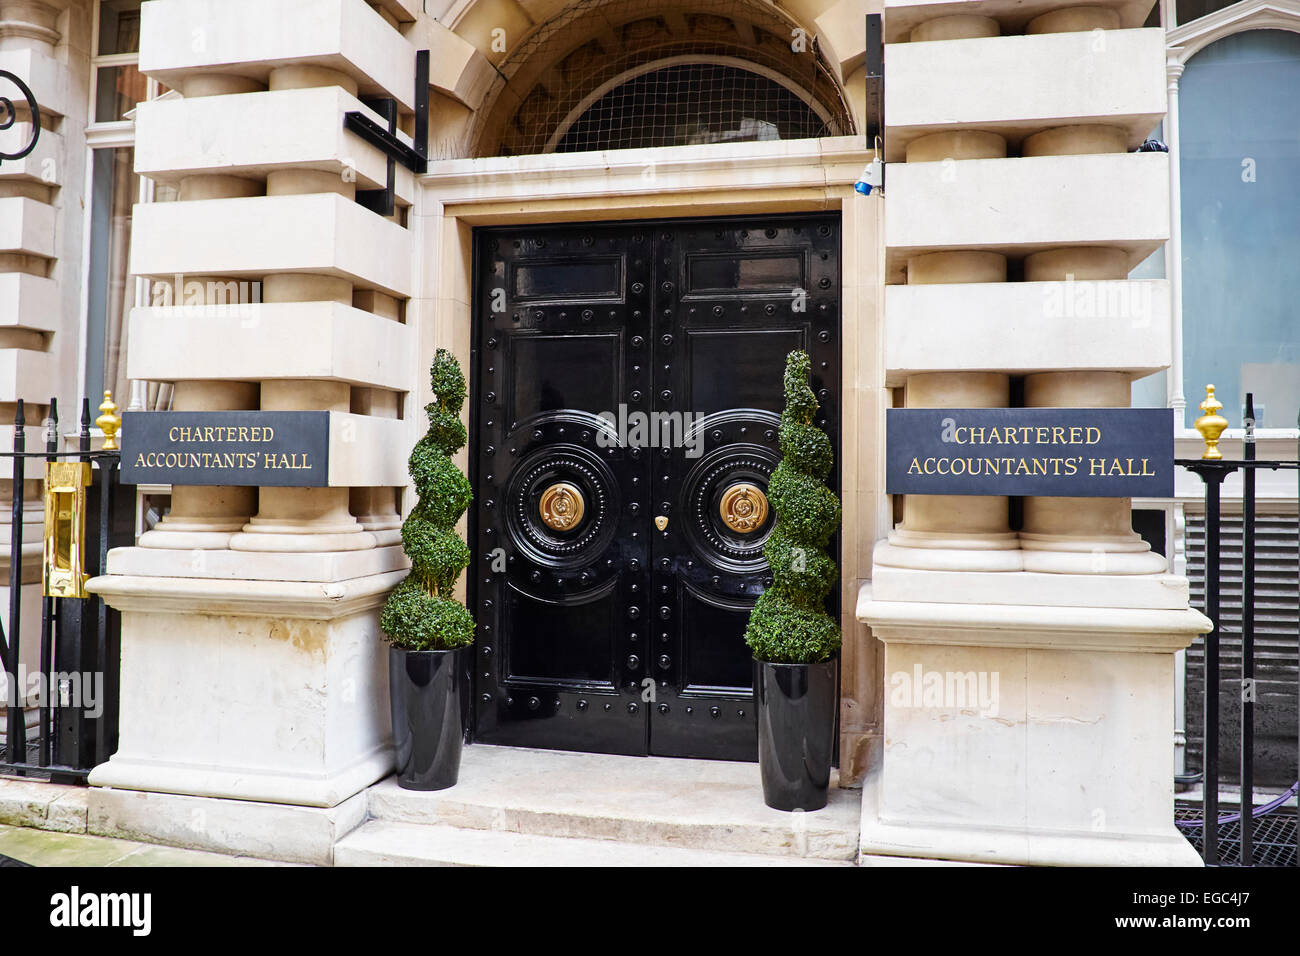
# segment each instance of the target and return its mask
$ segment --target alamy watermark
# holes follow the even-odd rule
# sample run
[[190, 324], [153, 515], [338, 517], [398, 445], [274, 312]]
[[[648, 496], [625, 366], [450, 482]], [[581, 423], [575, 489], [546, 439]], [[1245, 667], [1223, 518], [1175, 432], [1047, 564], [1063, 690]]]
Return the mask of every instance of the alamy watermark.
[[686, 458], [699, 458], [704, 449], [704, 431], [696, 424], [705, 416], [690, 412], [629, 410], [627, 404], [620, 404], [617, 411], [602, 411], [597, 415], [611, 427], [596, 430], [596, 444], [602, 448], [620, 447], [637, 448], [684, 448]]
[[1151, 323], [1153, 306], [1153, 282], [1137, 280], [1121, 280], [1101, 282], [1077, 281], [1071, 272], [1063, 281], [1044, 282], [1044, 316], [1048, 318], [1087, 319], [1128, 319], [1136, 329], [1147, 327]]
[[82, 710], [88, 718], [99, 718], [103, 714], [105, 699], [103, 672], [68, 672], [56, 671], [49, 675], [39, 670], [29, 672], [24, 664], [20, 663], [15, 674], [6, 673], [0, 685], [0, 706], [9, 706], [11, 702], [23, 707], [53, 706], [62, 709]]
[[975, 711], [982, 717], [996, 717], [999, 712], [999, 671], [950, 671], [926, 670], [917, 662], [911, 671], [897, 671], [891, 675], [890, 705], [899, 708], [938, 708]]
[[247, 307], [262, 303], [262, 282], [258, 280], [242, 280], [215, 278], [195, 279], [178, 273], [168, 279], [156, 280], [150, 286], [150, 306], [161, 309], [195, 306], [203, 306], [216, 316], [226, 316], [249, 320], [256, 319], [256, 311]]

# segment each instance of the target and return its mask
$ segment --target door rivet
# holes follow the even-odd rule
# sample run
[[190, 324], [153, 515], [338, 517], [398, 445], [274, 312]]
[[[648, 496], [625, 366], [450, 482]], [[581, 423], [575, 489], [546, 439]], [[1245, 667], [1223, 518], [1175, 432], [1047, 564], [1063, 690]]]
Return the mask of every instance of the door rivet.
[[710, 716], [716, 719], [721, 716], [721, 712], [720, 708], [716, 706], [712, 706], [710, 709]]
[[639, 709], [638, 703], [632, 702], [627, 705], [628, 713], [633, 715], [637, 713]]

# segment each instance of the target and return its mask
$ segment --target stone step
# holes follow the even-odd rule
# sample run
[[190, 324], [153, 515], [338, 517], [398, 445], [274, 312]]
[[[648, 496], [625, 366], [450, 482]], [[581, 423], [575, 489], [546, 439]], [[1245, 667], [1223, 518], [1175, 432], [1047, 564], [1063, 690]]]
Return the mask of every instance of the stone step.
[[763, 803], [758, 764], [718, 761], [633, 757], [475, 745], [465, 748], [458, 785], [440, 792], [403, 791], [391, 777], [368, 790], [368, 810], [371, 820], [536, 836], [721, 853], [852, 861], [857, 856], [861, 792], [831, 787], [829, 805], [821, 811], [786, 813], [769, 808]]
[[335, 866], [472, 866], [517, 867], [543, 866], [646, 867], [850, 866], [850, 862], [775, 856], [768, 854], [734, 853], [599, 840], [542, 836], [502, 831], [462, 829], [446, 825], [427, 825], [371, 820], [338, 843], [334, 851]]

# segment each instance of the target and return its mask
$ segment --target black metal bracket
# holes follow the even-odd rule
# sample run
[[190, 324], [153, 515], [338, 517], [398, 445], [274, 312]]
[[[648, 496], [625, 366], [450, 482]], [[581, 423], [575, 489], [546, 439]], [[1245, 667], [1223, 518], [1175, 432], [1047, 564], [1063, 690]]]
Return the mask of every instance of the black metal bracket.
[[866, 18], [865, 65], [866, 102], [869, 118], [866, 124], [865, 135], [867, 150], [876, 149], [875, 139], [879, 138], [879, 159], [881, 166], [881, 179], [880, 188], [883, 194], [886, 168], [884, 155], [885, 129], [883, 120], [884, 110], [884, 51], [883, 18], [881, 14], [868, 14]]
[[[26, 146], [15, 153], [0, 153], [0, 163], [7, 159], [12, 160], [22, 159], [33, 151], [39, 139], [41, 128], [40, 111], [34, 95], [28, 86], [16, 75], [8, 71], [0, 70], [0, 78], [9, 80], [17, 87], [26, 101], [32, 118], [32, 138]], [[17, 119], [17, 109], [9, 98], [0, 95], [0, 132], [13, 126]]]
[[395, 165], [399, 162], [413, 173], [422, 174], [428, 170], [429, 50], [417, 51], [414, 104], [415, 122], [414, 146], [408, 146], [397, 137], [398, 110], [396, 101], [390, 97], [363, 98], [362, 102], [386, 119], [387, 128], [381, 126], [359, 110], [344, 113], [344, 127], [387, 155], [387, 179], [385, 189], [357, 190], [356, 199], [358, 203], [384, 216], [391, 216], [395, 209]]

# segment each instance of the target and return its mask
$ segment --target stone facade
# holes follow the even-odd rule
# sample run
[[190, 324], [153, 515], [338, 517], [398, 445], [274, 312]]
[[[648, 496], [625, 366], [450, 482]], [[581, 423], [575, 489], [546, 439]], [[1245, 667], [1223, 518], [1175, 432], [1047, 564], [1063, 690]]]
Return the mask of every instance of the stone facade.
[[[1170, 157], [1133, 151], [1165, 117], [1170, 89], [1163, 30], [1143, 27], [1152, 3], [1127, 0], [1077, 6], [1062, 0], [804, 0], [779, 5], [791, 25], [813, 37], [859, 131], [869, 119], [864, 16], [885, 14], [885, 196], [860, 197], [852, 187], [874, 150], [858, 136], [600, 153], [495, 156], [529, 89], [554, 63], [505, 66], [509, 50], [565, 10], [556, 0], [151, 0], [143, 6], [139, 70], [177, 93], [139, 104], [135, 116], [135, 172], [176, 191], [176, 200], [136, 206], [129, 272], [150, 281], [151, 298], [129, 314], [128, 378], [174, 384], [174, 410], [320, 410], [332, 416], [328, 488], [173, 487], [170, 513], [131, 548], [116, 550], [92, 588], [123, 613], [121, 749], [92, 775], [91, 822], [103, 831], [252, 853], [280, 821], [302, 839], [284, 857], [325, 862], [333, 842], [362, 819], [358, 794], [392, 771], [378, 607], [406, 566], [397, 530], [408, 496], [404, 452], [416, 440], [433, 352], [448, 347], [469, 367], [475, 226], [835, 210], [843, 220], [842, 655], [841, 785], [863, 787], [863, 852], [993, 862], [1194, 864], [1196, 855], [1172, 828], [1173, 655], [1209, 624], [1187, 606], [1187, 586], [1132, 531], [1127, 499], [1025, 499], [1021, 528], [1013, 531], [1007, 497], [888, 497], [884, 492], [883, 426], [887, 407], [1008, 407], [1018, 381], [1024, 407], [1127, 407], [1131, 381], [1176, 363], [1177, 281], [1128, 279], [1131, 269], [1171, 239]], [[83, 153], [91, 4], [74, 0], [0, 0], [0, 66], [27, 78], [54, 119], [37, 154], [0, 168], [0, 421], [11, 421], [14, 400], [55, 393], [77, 377], [82, 248], [84, 169], [59, 158]], [[401, 136], [412, 136], [416, 51], [430, 49], [430, 168], [421, 176], [395, 167], [395, 214], [384, 218], [354, 200], [386, 183], [386, 156], [342, 127], [342, 116], [376, 95], [396, 100]], [[920, 673], [999, 674], [998, 714], [913, 706], [891, 696], [893, 675]], [[1083, 290], [1094, 303], [1141, 295], [1144, 313], [1061, 314], [1051, 303]], [[220, 823], [200, 838], [182, 824], [202, 807], [220, 808]], [[229, 284], [260, 282], [258, 301], [228, 301]], [[664, 4], [669, 29], [683, 29], [690, 2]]]

